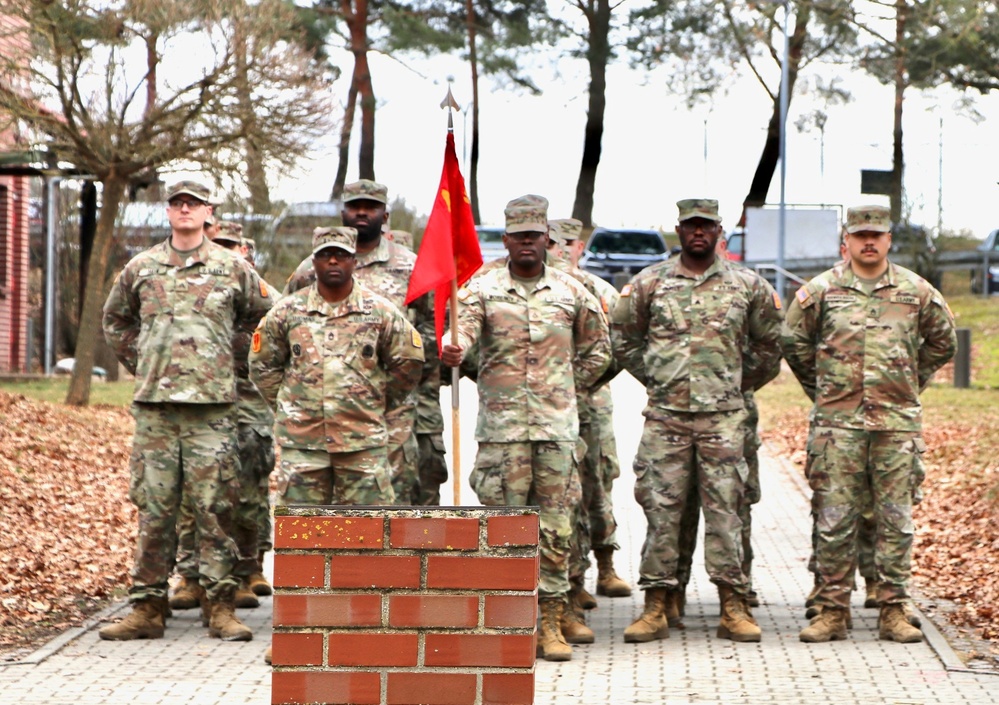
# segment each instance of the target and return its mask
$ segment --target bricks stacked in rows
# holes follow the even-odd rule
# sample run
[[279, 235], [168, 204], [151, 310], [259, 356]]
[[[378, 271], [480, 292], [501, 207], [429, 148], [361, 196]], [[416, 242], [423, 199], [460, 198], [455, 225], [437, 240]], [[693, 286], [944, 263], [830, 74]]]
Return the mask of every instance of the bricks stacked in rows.
[[539, 558], [537, 510], [520, 507], [432, 509], [398, 508], [365, 509], [297, 506], [275, 510], [274, 617], [272, 703], [369, 703], [376, 705], [420, 703], [446, 705], [533, 703]]

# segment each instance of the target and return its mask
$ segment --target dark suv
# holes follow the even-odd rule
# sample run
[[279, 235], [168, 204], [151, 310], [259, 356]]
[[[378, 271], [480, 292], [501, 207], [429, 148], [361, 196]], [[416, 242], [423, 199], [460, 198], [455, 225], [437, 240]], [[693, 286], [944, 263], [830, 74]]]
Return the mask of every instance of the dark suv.
[[651, 230], [596, 228], [591, 234], [579, 263], [582, 268], [614, 284], [615, 275], [622, 274], [630, 277], [650, 265], [666, 260], [669, 255], [665, 239], [659, 231]]

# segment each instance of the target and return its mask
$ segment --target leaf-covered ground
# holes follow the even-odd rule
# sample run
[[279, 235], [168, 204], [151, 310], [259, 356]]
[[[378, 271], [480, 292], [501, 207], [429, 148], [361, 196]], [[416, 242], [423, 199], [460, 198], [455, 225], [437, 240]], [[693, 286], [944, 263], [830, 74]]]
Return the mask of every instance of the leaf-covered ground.
[[80, 409], [30, 400], [0, 391], [0, 602], [0, 660], [80, 622], [127, 586], [137, 523], [133, 506], [128, 500], [128, 461], [133, 422], [126, 407], [95, 407]]

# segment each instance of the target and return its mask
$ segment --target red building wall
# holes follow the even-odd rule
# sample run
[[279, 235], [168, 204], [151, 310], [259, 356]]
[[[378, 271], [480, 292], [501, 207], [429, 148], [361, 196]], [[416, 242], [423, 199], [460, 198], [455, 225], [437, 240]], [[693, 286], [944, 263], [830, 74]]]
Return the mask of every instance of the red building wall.
[[0, 176], [0, 373], [17, 373], [29, 371], [27, 358], [28, 294], [28, 277], [29, 255], [28, 226], [29, 185], [27, 176]]

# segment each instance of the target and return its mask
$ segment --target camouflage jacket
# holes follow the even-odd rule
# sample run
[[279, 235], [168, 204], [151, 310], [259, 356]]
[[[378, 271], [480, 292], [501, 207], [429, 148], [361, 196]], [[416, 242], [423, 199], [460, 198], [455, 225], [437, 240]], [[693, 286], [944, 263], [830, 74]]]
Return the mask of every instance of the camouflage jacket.
[[578, 436], [576, 388], [589, 389], [611, 362], [610, 343], [607, 325], [596, 301], [573, 278], [546, 266], [526, 299], [507, 268], [495, 269], [471, 281], [459, 294], [459, 343], [465, 350], [478, 346], [479, 413], [476, 439], [485, 442], [575, 441]]
[[668, 410], [699, 413], [743, 409], [743, 391], [759, 388], [779, 373], [780, 302], [770, 284], [755, 273], [718, 259], [700, 276], [687, 271], [678, 256], [643, 270], [623, 289], [613, 315], [614, 352], [619, 364], [646, 386], [650, 406]]
[[250, 356], [250, 376], [268, 403], [276, 409], [276, 436], [280, 446], [334, 452], [350, 452], [387, 444], [386, 416], [409, 398], [418, 381], [424, 358], [420, 336], [397, 307], [355, 280], [353, 291], [346, 300], [333, 305], [322, 299], [315, 285], [282, 299], [266, 317], [255, 334]]
[[104, 306], [103, 325], [106, 340], [120, 361], [136, 378], [134, 400], [139, 402], [230, 403], [237, 401], [236, 370], [239, 360], [245, 358], [250, 335], [260, 319], [271, 307], [274, 300], [265, 283], [241, 257], [205, 239], [202, 245], [183, 262], [167, 240], [137, 255], [124, 268], [115, 281]]
[[869, 430], [920, 431], [921, 409], [919, 394], [934, 372], [952, 358], [957, 347], [954, 320], [940, 293], [921, 277], [891, 262], [870, 296], [861, 288], [848, 262], [835, 265], [800, 289], [789, 306], [781, 340], [785, 357], [809, 397], [814, 401], [813, 421], [816, 425]]
[[[382, 236], [377, 246], [371, 251], [358, 255], [354, 275], [357, 281], [390, 301], [406, 314], [411, 324], [418, 329], [427, 348], [420, 385], [410, 398], [393, 413], [402, 415], [415, 414], [415, 433], [438, 433], [443, 431], [443, 419], [439, 400], [440, 378], [440, 363], [436, 348], [431, 295], [421, 297], [407, 306], [405, 302], [409, 281], [417, 256], [409, 249]], [[314, 284], [315, 276], [311, 255], [300, 263], [286, 284], [285, 295]]]

